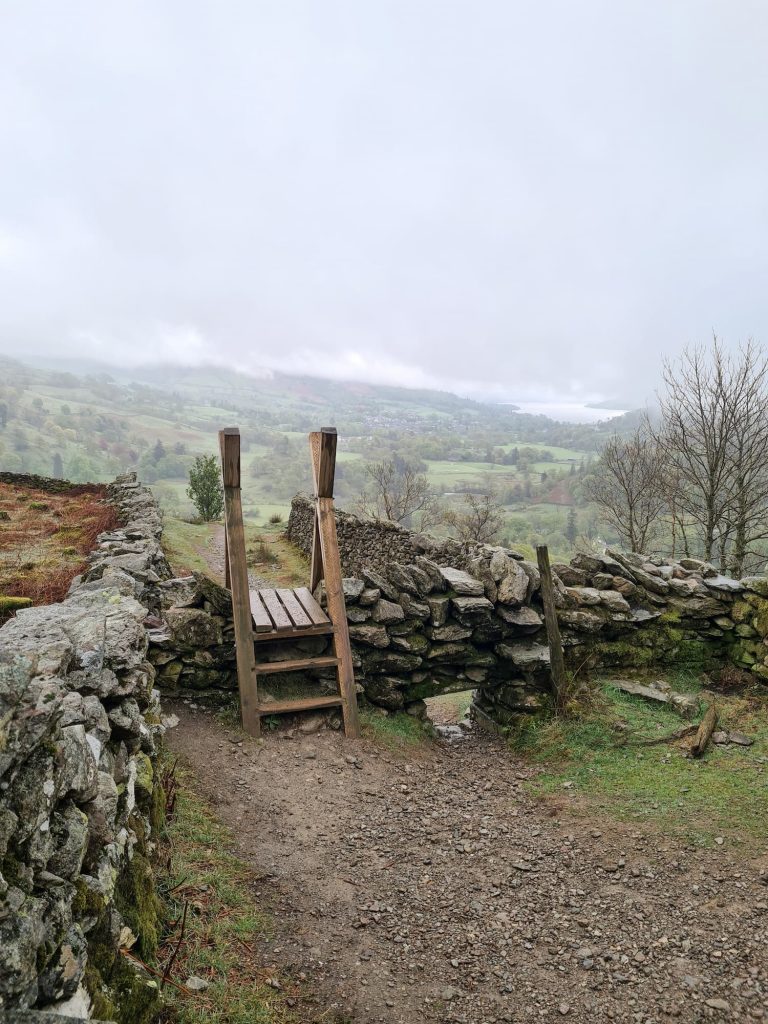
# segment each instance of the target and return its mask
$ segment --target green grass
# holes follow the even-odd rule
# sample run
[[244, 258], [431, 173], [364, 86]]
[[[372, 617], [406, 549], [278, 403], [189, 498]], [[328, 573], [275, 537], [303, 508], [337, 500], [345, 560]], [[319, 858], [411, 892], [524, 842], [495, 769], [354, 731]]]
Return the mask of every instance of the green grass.
[[[276, 969], [263, 968], [257, 944], [270, 934], [270, 919], [257, 909], [258, 901], [255, 890], [259, 880], [251, 868], [228, 851], [233, 837], [190, 786], [190, 779], [181, 773], [182, 786], [177, 797], [174, 818], [168, 823], [166, 843], [171, 855], [169, 874], [164, 886], [168, 922], [180, 920], [186, 902], [188, 906], [184, 937], [173, 967], [172, 979], [181, 984], [192, 974], [208, 980], [210, 986], [202, 993], [188, 995], [170, 986], [165, 987], [168, 1003], [165, 1020], [174, 1024], [295, 1024], [299, 1019], [285, 1000], [297, 994], [290, 979], [279, 977]], [[157, 960], [166, 964], [179, 938], [179, 926], [170, 929]], [[279, 990], [268, 983], [273, 978], [280, 986]]]
[[[574, 717], [527, 720], [512, 739], [514, 748], [544, 769], [532, 786], [539, 795], [568, 800], [576, 811], [591, 814], [597, 811], [622, 820], [655, 823], [662, 831], [705, 846], [719, 835], [748, 846], [765, 836], [765, 823], [768, 818], [768, 703], [764, 694], [716, 698], [720, 713], [720, 728], [741, 731], [756, 739], [752, 747], [712, 745], [701, 760], [688, 759], [679, 743], [642, 744], [638, 741], [662, 738], [686, 724], [676, 713], [603, 685], [597, 694], [593, 705]], [[674, 678], [674, 688], [695, 691], [700, 685], [691, 673]]]
[[395, 752], [413, 751], [413, 749], [430, 741], [429, 725], [404, 712], [382, 713], [381, 709], [363, 705], [360, 709], [362, 735]]
[[209, 562], [205, 552], [210, 551], [210, 545], [216, 535], [222, 528], [220, 523], [209, 523], [195, 524], [166, 516], [163, 531], [163, 547], [174, 571], [179, 575], [186, 575], [194, 571], [210, 574]]

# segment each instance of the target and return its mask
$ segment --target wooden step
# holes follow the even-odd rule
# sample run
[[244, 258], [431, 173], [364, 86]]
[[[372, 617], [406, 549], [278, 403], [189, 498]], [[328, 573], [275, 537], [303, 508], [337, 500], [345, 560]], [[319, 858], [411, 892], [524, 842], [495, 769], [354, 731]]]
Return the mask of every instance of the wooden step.
[[273, 662], [268, 662], [257, 664], [256, 669], [257, 674], [269, 674], [279, 672], [286, 672], [303, 670], [311, 668], [330, 668], [339, 666], [339, 658], [330, 656], [296, 659]]
[[267, 642], [300, 640], [310, 636], [325, 636], [330, 635], [336, 632], [336, 628], [330, 623], [326, 625], [313, 626], [301, 629], [295, 629], [289, 632], [279, 632], [275, 631], [267, 632], [254, 632], [253, 637], [254, 641], [259, 642]]
[[267, 715], [287, 712], [308, 710], [328, 707], [339, 706], [343, 703], [341, 696], [320, 696], [314, 697], [264, 703], [257, 705], [259, 715]]

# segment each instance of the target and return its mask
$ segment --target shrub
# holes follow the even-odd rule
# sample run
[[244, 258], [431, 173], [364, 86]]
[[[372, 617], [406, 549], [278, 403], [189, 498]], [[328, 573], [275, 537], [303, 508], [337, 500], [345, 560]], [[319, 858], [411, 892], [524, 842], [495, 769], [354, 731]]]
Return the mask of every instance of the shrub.
[[279, 513], [273, 513], [268, 520], [270, 524], [278, 524], [282, 522], [282, 515]]
[[206, 522], [215, 520], [220, 518], [224, 507], [224, 500], [218, 462], [214, 455], [196, 457], [193, 465], [189, 472], [189, 486], [186, 493], [195, 506], [201, 519]]

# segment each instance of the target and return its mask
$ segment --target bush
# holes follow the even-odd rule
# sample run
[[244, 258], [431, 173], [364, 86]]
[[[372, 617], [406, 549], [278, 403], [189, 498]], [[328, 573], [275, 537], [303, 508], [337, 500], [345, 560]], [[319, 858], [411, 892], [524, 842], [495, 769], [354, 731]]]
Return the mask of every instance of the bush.
[[223, 491], [217, 458], [213, 455], [207, 456], [197, 456], [193, 465], [189, 472], [189, 486], [186, 493], [193, 503], [203, 521], [212, 521], [220, 518], [224, 507]]
[[273, 513], [269, 518], [268, 522], [271, 524], [278, 524], [282, 522], [282, 515], [279, 513]]

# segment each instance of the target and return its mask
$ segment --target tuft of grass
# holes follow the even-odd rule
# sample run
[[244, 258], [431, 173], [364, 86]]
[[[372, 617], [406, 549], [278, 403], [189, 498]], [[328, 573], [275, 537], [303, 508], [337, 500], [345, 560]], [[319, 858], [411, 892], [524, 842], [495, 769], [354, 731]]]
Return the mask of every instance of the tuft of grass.
[[[175, 987], [166, 986], [167, 1005], [163, 1020], [169, 1024], [298, 1024], [299, 1019], [287, 1001], [297, 1002], [298, 989], [272, 965], [264, 966], [257, 944], [270, 934], [270, 919], [259, 911], [256, 887], [260, 880], [249, 866], [227, 851], [233, 836], [191, 787], [188, 774], [175, 769], [182, 785], [178, 788], [172, 820], [168, 822], [165, 844], [170, 856], [167, 878], [161, 888], [168, 920], [173, 922], [158, 953], [158, 963], [168, 965], [175, 951], [171, 978], [179, 986], [192, 974], [209, 982], [205, 992], [188, 994]], [[187, 910], [184, 934], [180, 936], [180, 924], [186, 903]]]
[[[666, 832], [697, 844], [708, 845], [715, 836], [727, 836], [748, 846], [764, 836], [768, 810], [768, 710], [764, 695], [715, 697], [720, 713], [719, 729], [743, 732], [756, 740], [751, 747], [712, 745], [702, 760], [687, 758], [683, 741], [649, 743], [671, 735], [686, 724], [675, 712], [611, 688], [606, 682], [597, 692], [592, 703], [570, 717], [534, 718], [523, 720], [511, 738], [513, 748], [544, 769], [531, 786], [542, 797], [576, 798], [573, 805], [578, 811], [580, 801], [589, 814], [597, 810], [624, 821], [654, 822]], [[690, 675], [674, 678], [677, 688], [701, 689], [701, 682]]]
[[424, 722], [404, 712], [385, 713], [380, 709], [363, 705], [360, 709], [361, 729], [364, 736], [393, 751], [413, 750], [413, 748], [431, 741], [432, 729], [430, 722]]

